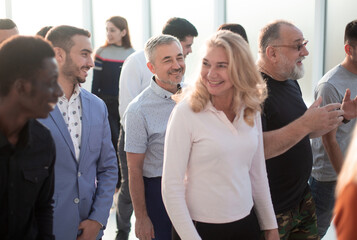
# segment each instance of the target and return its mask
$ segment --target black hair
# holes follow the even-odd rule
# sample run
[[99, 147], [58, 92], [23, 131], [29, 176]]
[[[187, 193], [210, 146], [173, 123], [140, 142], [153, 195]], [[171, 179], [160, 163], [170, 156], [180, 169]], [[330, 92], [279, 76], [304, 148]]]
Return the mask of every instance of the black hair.
[[66, 25], [63, 25], [52, 28], [46, 35], [46, 39], [50, 41], [54, 47], [58, 47], [63, 49], [64, 51], [68, 53], [74, 44], [72, 37], [76, 35], [81, 35], [90, 38], [91, 35], [90, 32], [84, 29]]
[[42, 68], [43, 60], [47, 58], [52, 58], [56, 56], [53, 49], [51, 43], [38, 36], [34, 37], [30, 36], [14, 36], [4, 41], [0, 47], [0, 96], [6, 96], [9, 92], [12, 86], [17, 79], [22, 78], [26, 80], [31, 81], [32, 77], [35, 73], [37, 71]]
[[45, 38], [47, 33], [48, 33], [48, 31], [54, 27], [51, 26], [45, 26], [41, 28], [36, 34], [38, 36], [43, 36], [41, 37]]
[[345, 44], [353, 42], [357, 43], [357, 20], [353, 20], [353, 21], [347, 24], [345, 30], [345, 34], [344, 38]]
[[177, 38], [181, 41], [184, 41], [186, 36], [188, 36], [197, 37], [198, 35], [197, 28], [196, 30], [195, 26], [185, 19], [176, 17], [172, 18], [170, 18], [166, 23], [163, 28], [162, 33], [165, 34], [171, 35]]
[[249, 44], [246, 32], [244, 28], [244, 27], [239, 24], [230, 23], [227, 23], [220, 25], [218, 29], [216, 30], [228, 30], [239, 35]]

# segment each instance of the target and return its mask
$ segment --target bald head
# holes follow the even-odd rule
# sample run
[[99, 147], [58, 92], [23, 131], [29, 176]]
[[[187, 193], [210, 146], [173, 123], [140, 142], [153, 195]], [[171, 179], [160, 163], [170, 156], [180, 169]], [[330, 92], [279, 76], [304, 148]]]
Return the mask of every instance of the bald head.
[[0, 19], [0, 44], [4, 41], [12, 36], [20, 34], [19, 33], [16, 24], [10, 19]]

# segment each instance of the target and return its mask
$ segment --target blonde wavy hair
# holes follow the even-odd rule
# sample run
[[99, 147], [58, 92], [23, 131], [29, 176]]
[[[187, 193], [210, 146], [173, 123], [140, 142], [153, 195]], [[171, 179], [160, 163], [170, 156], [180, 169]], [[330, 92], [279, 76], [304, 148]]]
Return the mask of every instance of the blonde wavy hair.
[[352, 140], [349, 145], [345, 159], [341, 170], [338, 176], [338, 179], [336, 189], [336, 196], [337, 196], [342, 193], [343, 189], [350, 183], [354, 183], [357, 184], [357, 156], [356, 152], [357, 146], [357, 128], [355, 127], [352, 138]]
[[[207, 42], [206, 47], [222, 47], [226, 52], [228, 59], [228, 74], [233, 84], [234, 92], [233, 96], [232, 109], [238, 115], [241, 107], [245, 107], [244, 114], [244, 119], [247, 124], [254, 127], [254, 118], [257, 111], [261, 111], [261, 105], [267, 96], [266, 84], [263, 80], [255, 65], [249, 46], [245, 40], [239, 35], [226, 30], [220, 30], [213, 35]], [[189, 102], [191, 107], [194, 112], [201, 112], [206, 106], [211, 97], [200, 75], [195, 84], [189, 93]]]

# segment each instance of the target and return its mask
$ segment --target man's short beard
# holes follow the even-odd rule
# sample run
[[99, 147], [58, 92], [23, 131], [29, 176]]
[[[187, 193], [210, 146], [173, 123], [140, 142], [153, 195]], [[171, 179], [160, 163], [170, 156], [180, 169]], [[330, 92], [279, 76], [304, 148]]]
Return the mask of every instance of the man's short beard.
[[168, 80], [165, 80], [159, 79], [157, 80], [160, 81], [165, 84], [169, 84], [170, 85], [175, 86], [179, 83]]
[[[282, 67], [280, 68], [281, 72], [280, 75], [284, 76], [286, 79], [290, 79], [295, 80], [302, 78], [304, 75], [304, 67], [302, 64], [299, 68], [295, 61], [294, 68], [290, 70], [292, 71], [287, 71], [288, 61], [287, 57], [285, 55], [281, 54], [280, 55], [281, 61], [279, 65]], [[305, 58], [301, 58], [301, 60], [299, 61], [301, 61]]]

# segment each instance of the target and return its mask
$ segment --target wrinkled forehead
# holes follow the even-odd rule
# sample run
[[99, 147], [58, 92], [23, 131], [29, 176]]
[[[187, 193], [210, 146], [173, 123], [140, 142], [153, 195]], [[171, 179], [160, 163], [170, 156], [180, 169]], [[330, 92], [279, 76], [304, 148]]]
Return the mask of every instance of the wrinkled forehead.
[[294, 26], [287, 25], [283, 24], [280, 28], [280, 39], [281, 43], [288, 44], [300, 43], [305, 40], [304, 39], [303, 32], [302, 34], [301, 30]]
[[181, 44], [176, 42], [177, 41], [172, 41], [171, 43], [158, 45], [155, 49], [155, 54], [154, 54], [157, 60], [161, 60], [161, 58], [164, 58], [169, 56], [174, 57], [183, 53]]

